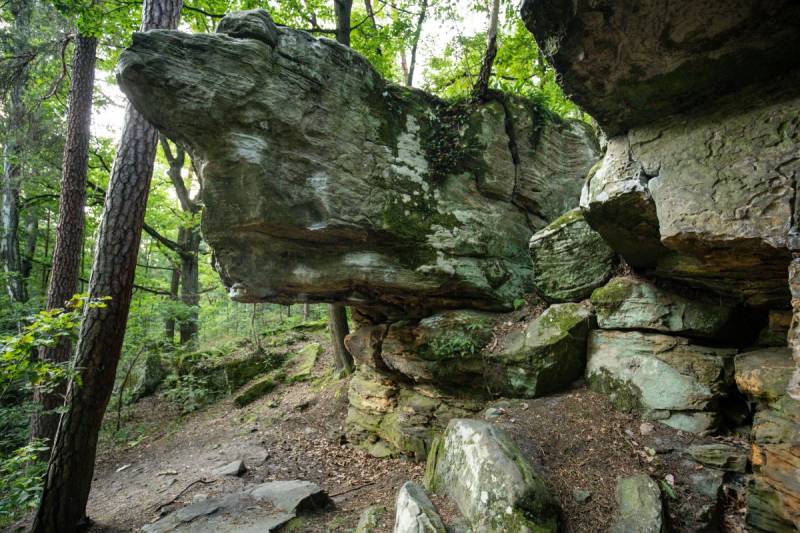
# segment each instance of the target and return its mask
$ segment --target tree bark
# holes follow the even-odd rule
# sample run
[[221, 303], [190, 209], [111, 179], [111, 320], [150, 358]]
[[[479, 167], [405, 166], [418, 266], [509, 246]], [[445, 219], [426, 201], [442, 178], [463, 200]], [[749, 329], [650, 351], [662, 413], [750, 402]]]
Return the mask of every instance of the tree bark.
[[179, 243], [182, 249], [180, 252], [181, 262], [181, 301], [187, 306], [189, 311], [188, 315], [180, 324], [180, 344], [185, 345], [195, 343], [199, 332], [199, 265], [198, 258], [201, 239], [199, 227], [181, 228], [179, 232]]
[[[4, 139], [2, 183], [0, 183], [0, 228], [3, 232], [0, 236], [0, 257], [6, 277], [6, 290], [12, 302], [24, 302], [28, 300], [27, 284], [23, 274], [23, 266], [19, 246], [19, 214], [22, 149], [23, 143], [22, 137], [25, 130], [25, 109], [24, 94], [28, 79], [28, 67], [27, 63], [19, 67], [13, 72], [8, 105], [8, 117]], [[11, 54], [17, 56], [25, 54], [28, 47], [24, 37], [29, 34], [31, 18], [31, 4], [25, 0], [17, 0], [10, 3], [10, 10], [14, 19], [12, 34]]]
[[[181, 269], [174, 265], [171, 270], [170, 295], [170, 299], [174, 301], [178, 300], [180, 281], [180, 275]], [[176, 323], [174, 315], [170, 315], [165, 321], [165, 337], [167, 342], [173, 344], [175, 339]]]
[[412, 43], [410, 62], [407, 69], [406, 86], [413, 86], [413, 82], [418, 46], [424, 22], [427, 14], [428, 0], [422, 0], [420, 11], [415, 30], [414, 37]]
[[[76, 350], [75, 367], [80, 378], [71, 382], [68, 388], [66, 402], [67, 410], [61, 418], [51, 455], [42, 496], [32, 529], [33, 533], [74, 533], [86, 519], [86, 508], [93, 475], [98, 435], [105, 411], [112, 393], [127, 321], [138, 251], [157, 144], [157, 130], [129, 105], [106, 196], [104, 214], [98, 233], [95, 258], [89, 285], [92, 298], [111, 297], [104, 308], [87, 308], [84, 314]], [[180, 13], [182, 0], [144, 0], [142, 29], [176, 28]]]
[[[65, 143], [58, 220], [46, 306], [48, 310], [64, 307], [65, 303], [77, 292], [82, 248], [91, 115], [97, 39], [80, 35], [76, 38]], [[63, 405], [66, 383], [58, 385], [52, 392], [44, 393], [37, 389], [33, 395], [38, 408], [31, 421], [31, 438], [45, 439], [52, 444], [57, 429], [60, 415], [53, 411]], [[71, 357], [71, 344], [68, 337], [63, 337], [55, 347], [40, 349], [39, 356], [41, 360], [53, 363], [66, 363]]]
[[336, 41], [348, 47], [350, 46], [351, 20], [352, 0], [334, 0], [334, 6], [336, 21]]
[[489, 82], [491, 77], [493, 65], [497, 52], [497, 33], [499, 13], [499, 0], [493, 0], [488, 31], [487, 32], [487, 48], [482, 63], [478, 80], [474, 88], [474, 94], [476, 98], [482, 99], [487, 97], [489, 92]]
[[354, 368], [353, 357], [347, 349], [344, 341], [349, 332], [345, 306], [338, 304], [328, 304], [329, 325], [334, 353], [335, 367], [338, 373], [347, 374], [353, 373]]

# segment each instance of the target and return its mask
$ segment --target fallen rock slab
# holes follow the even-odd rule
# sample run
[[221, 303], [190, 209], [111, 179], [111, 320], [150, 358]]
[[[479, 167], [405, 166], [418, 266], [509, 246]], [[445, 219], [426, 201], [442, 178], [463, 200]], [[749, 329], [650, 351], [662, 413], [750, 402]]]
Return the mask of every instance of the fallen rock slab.
[[613, 529], [613, 533], [662, 533], [666, 532], [661, 494], [659, 487], [650, 477], [644, 474], [639, 474], [623, 478], [617, 481], [616, 498], [618, 507], [616, 520]]
[[426, 470], [426, 483], [430, 489], [447, 494], [456, 504], [465, 518], [475, 531], [520, 531], [557, 532], [559, 527], [560, 508], [545, 482], [524, 457], [508, 433], [497, 427], [484, 421], [469, 419], [453, 419], [449, 423], [443, 435], [437, 438], [429, 455]]
[[687, 450], [688, 454], [698, 462], [704, 465], [721, 470], [742, 473], [746, 472], [748, 461], [746, 450], [729, 445], [718, 443], [712, 444], [696, 445], [690, 446]]
[[446, 530], [441, 518], [423, 488], [416, 484], [409, 481], [402, 486], [397, 497], [395, 521], [393, 533], [445, 533]]
[[247, 468], [242, 460], [237, 460], [216, 468], [212, 471], [214, 475], [221, 476], [240, 476], [246, 472]]
[[284, 480], [264, 483], [240, 492], [230, 494], [193, 503], [171, 513], [157, 521], [142, 528], [143, 533], [191, 532], [208, 531], [267, 532], [274, 531], [300, 513], [323, 508], [330, 504], [330, 499], [322, 488], [311, 482], [300, 480]]

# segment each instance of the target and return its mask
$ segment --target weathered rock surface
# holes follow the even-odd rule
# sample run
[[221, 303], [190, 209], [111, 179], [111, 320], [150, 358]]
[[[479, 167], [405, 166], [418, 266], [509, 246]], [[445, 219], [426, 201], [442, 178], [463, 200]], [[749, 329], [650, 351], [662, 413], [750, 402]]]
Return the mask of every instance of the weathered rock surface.
[[663, 533], [667, 531], [664, 516], [660, 490], [655, 482], [645, 474], [639, 474], [619, 479], [616, 486], [617, 516], [612, 531], [616, 533]]
[[590, 177], [581, 199], [589, 224], [634, 267], [651, 270], [655, 275], [710, 290], [757, 305], [772, 304], [783, 306], [787, 300], [786, 270], [790, 259], [787, 247], [793, 246], [796, 225], [794, 204], [800, 125], [796, 120], [800, 105], [794, 86], [772, 84], [722, 99], [706, 111], [671, 117], [630, 131], [627, 135], [610, 140], [604, 161]]
[[598, 325], [605, 329], [626, 329], [647, 330], [701, 337], [712, 337], [718, 336], [731, 318], [733, 307], [717, 300], [698, 297], [690, 299], [661, 288], [641, 278], [625, 277], [616, 277], [603, 287], [597, 289], [592, 293], [591, 300], [596, 312]]
[[506, 336], [499, 351], [487, 354], [489, 386], [496, 392], [512, 396], [535, 397], [562, 390], [582, 375], [586, 360], [586, 346], [588, 334], [594, 323], [594, 316], [591, 307], [586, 304], [566, 303], [552, 305], [537, 318], [531, 321], [524, 331], [515, 331]]
[[142, 528], [143, 533], [189, 532], [208, 531], [276, 531], [284, 524], [302, 512], [319, 509], [329, 505], [330, 500], [325, 492], [314, 483], [299, 480], [274, 481], [255, 486], [240, 492], [196, 502], [175, 511], [157, 521]]
[[393, 533], [445, 533], [446, 529], [435, 507], [422, 487], [410, 481], [403, 484], [397, 496], [396, 505], [395, 521]]
[[135, 34], [132, 45], [120, 58], [118, 82], [138, 110], [167, 134], [188, 144], [198, 162], [203, 183], [203, 235], [214, 250], [217, 268], [234, 298], [243, 301], [340, 301], [402, 315], [424, 316], [433, 310], [451, 308], [506, 309], [530, 287], [530, 261], [525, 248], [533, 231], [576, 203], [584, 175], [599, 156], [598, 145], [585, 124], [557, 119], [528, 102], [510, 98], [478, 104], [449, 104], [421, 92], [386, 83], [361, 55], [342, 45], [272, 24], [265, 12], [255, 11], [221, 24], [218, 35], [161, 31]]
[[698, 462], [704, 465], [721, 470], [742, 473], [746, 471], [748, 462], [747, 455], [745, 451], [737, 447], [720, 443], [697, 445], [690, 446], [687, 450], [688, 454]]
[[586, 222], [580, 209], [574, 209], [564, 214], [542, 230], [533, 235], [530, 242], [530, 249], [533, 266], [533, 279], [537, 292], [550, 302], [578, 301], [588, 297], [594, 289], [604, 284], [611, 276], [616, 254]]
[[463, 419], [455, 419], [450, 421], [443, 435], [439, 437], [429, 457], [426, 472], [426, 482], [432, 490], [446, 492], [455, 503], [475, 531], [527, 531], [556, 532], [559, 526], [559, 507], [546, 484], [522, 455], [519, 449], [508, 434], [503, 430], [483, 421]]
[[735, 358], [735, 378], [738, 389], [743, 393], [754, 399], [770, 403], [777, 401], [786, 395], [787, 386], [795, 367], [790, 350], [784, 347], [751, 351], [740, 354]]
[[768, 324], [759, 334], [757, 345], [765, 347], [776, 347], [787, 346], [787, 338], [792, 318], [792, 314], [790, 310], [770, 310], [768, 314]]
[[536, 38], [540, 48], [559, 73], [567, 93], [600, 123], [610, 135], [624, 132], [632, 127], [647, 124], [666, 115], [714, 101], [718, 96], [735, 90], [747, 84], [781, 74], [800, 65], [800, 59], [794, 51], [800, 48], [800, 6], [787, 0], [764, 3], [757, 0], [744, 0], [731, 5], [708, 0], [701, 1], [683, 0], [675, 2], [648, 1], [631, 4], [622, 0], [579, 0], [571, 3], [558, 0], [525, 0], [522, 10], [523, 19]]
[[233, 476], [235, 477], [240, 476], [246, 472], [247, 468], [242, 460], [236, 460], [229, 463], [225, 464], [213, 469], [213, 474], [220, 476]]
[[623, 410], [641, 410], [651, 418], [678, 429], [701, 433], [714, 429], [717, 423], [717, 411], [719, 401], [733, 381], [733, 360], [736, 350], [692, 344], [687, 338], [650, 333], [595, 330], [589, 334], [586, 375], [592, 389], [608, 394], [616, 407]]
[[386, 513], [386, 508], [380, 505], [372, 505], [364, 510], [360, 515], [357, 525], [353, 533], [376, 533], [380, 519]]

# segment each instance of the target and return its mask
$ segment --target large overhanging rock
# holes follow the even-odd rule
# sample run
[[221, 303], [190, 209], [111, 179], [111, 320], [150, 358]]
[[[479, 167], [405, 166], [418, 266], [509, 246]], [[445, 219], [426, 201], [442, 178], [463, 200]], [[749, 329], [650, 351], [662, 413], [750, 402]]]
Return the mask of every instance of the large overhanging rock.
[[702, 112], [672, 116], [610, 140], [605, 158], [588, 180], [581, 201], [588, 223], [634, 267], [650, 271], [658, 276], [709, 289], [754, 305], [785, 305], [789, 298], [786, 275], [791, 249], [797, 246], [796, 180], [800, 170], [798, 155], [800, 148], [800, 97], [796, 96], [800, 73], [790, 77], [747, 89], [718, 100], [712, 108]]
[[219, 34], [190, 34], [174, 31], [138, 33], [120, 59], [118, 81], [136, 108], [166, 134], [186, 144], [199, 162], [204, 206], [203, 233], [214, 251], [219, 273], [239, 301], [340, 301], [366, 308], [373, 306], [386, 314], [423, 316], [431, 310], [450, 308], [506, 309], [530, 287], [531, 267], [526, 245], [533, 232], [577, 202], [583, 178], [600, 154], [595, 138], [584, 123], [558, 120], [529, 102], [502, 96], [483, 103], [449, 104], [416, 90], [396, 86], [384, 81], [362, 56], [332, 41], [315, 39], [303, 32], [275, 26], [265, 11], [252, 11], [222, 19]]
[[536, 38], [540, 48], [558, 71], [568, 94], [597, 120], [609, 135], [615, 135], [673, 113], [715, 100], [719, 95], [800, 66], [800, 4], [791, 0], [744, 0], [734, 3], [711, 0], [648, 0], [637, 2], [622, 0], [525, 0], [522, 10], [523, 19]]

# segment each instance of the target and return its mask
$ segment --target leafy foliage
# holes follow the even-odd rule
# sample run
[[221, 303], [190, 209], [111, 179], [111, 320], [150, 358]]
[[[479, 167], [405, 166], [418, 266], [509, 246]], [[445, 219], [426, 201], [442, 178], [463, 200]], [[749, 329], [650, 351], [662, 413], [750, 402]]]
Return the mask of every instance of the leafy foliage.
[[48, 448], [41, 442], [32, 441], [0, 461], [0, 527], [7, 525], [26, 513], [36, 508], [43, 488], [43, 478], [47, 468], [47, 463], [39, 458], [39, 454]]

